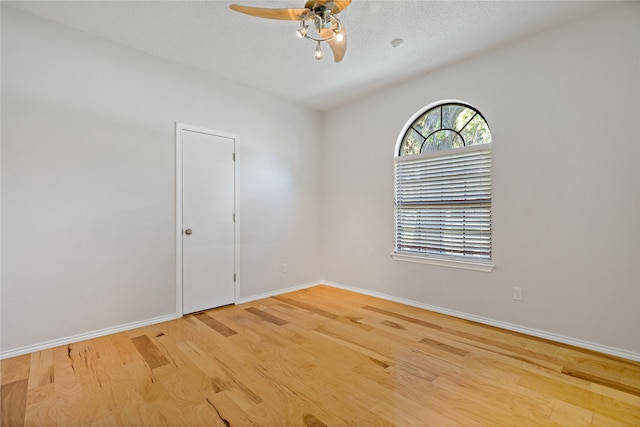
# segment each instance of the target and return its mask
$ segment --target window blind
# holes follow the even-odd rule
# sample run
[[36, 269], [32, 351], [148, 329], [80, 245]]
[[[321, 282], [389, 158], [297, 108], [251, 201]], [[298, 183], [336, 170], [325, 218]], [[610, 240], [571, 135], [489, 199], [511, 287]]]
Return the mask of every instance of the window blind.
[[417, 155], [395, 158], [395, 251], [399, 253], [420, 254], [432, 254], [491, 260], [491, 148], [489, 143], [479, 146], [472, 146], [446, 153], [440, 152], [435, 155]]

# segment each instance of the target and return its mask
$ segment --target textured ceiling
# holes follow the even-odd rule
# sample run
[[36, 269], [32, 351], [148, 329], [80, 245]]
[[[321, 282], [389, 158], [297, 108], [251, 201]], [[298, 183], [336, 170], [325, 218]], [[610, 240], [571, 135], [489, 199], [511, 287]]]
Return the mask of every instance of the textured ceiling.
[[[231, 11], [228, 6], [233, 3], [259, 7], [304, 7], [305, 0], [273, 1], [239, 0], [234, 1], [2, 1], [12, 7], [168, 60], [200, 69], [225, 78], [260, 89], [319, 111], [325, 111], [382, 88], [551, 27], [610, 5], [612, 1], [463, 1], [355, 0], [339, 15], [348, 33], [348, 48], [343, 62], [335, 63], [328, 49], [322, 61], [315, 60], [313, 53], [314, 43], [296, 38], [297, 22], [261, 19]], [[401, 37], [405, 42], [398, 48], [393, 48], [391, 40]]]

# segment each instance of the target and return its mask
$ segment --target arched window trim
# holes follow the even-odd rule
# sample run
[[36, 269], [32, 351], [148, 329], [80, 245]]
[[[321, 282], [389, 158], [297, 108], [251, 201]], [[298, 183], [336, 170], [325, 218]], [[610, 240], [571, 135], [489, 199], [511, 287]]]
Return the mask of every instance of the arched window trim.
[[[480, 116], [489, 127], [487, 121], [478, 108], [464, 101], [453, 99], [449, 100], [442, 100], [429, 104], [415, 113], [407, 122], [398, 136], [394, 150], [394, 167], [395, 171], [394, 186], [396, 190], [396, 208], [394, 232], [394, 250], [391, 255], [396, 260], [422, 263], [434, 265], [467, 269], [487, 272], [491, 272], [495, 266], [491, 254], [487, 260], [470, 257], [447, 254], [443, 255], [430, 252], [408, 252], [399, 248], [398, 239], [399, 234], [398, 221], [398, 170], [399, 165], [407, 161], [414, 162], [424, 159], [426, 161], [431, 158], [458, 156], [466, 153], [479, 152], [491, 153], [491, 143], [467, 145], [463, 143], [463, 147], [438, 150], [411, 154], [401, 155], [402, 144], [407, 133], [418, 119], [430, 110], [450, 104], [457, 104], [472, 109], [475, 113], [465, 124], [463, 128], [471, 122], [476, 115]], [[446, 130], [442, 128], [432, 132]], [[454, 128], [450, 130], [457, 132]]]

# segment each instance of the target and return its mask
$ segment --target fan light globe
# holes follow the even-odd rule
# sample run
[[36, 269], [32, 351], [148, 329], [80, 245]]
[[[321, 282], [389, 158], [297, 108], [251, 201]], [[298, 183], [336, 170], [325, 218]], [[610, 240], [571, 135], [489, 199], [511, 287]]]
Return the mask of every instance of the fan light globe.
[[305, 37], [307, 33], [308, 29], [308, 28], [303, 21], [300, 26], [296, 31], [297, 36], [301, 39]]
[[315, 49], [315, 59], [317, 60], [321, 60], [323, 56], [323, 53], [320, 44], [320, 42], [318, 42]]

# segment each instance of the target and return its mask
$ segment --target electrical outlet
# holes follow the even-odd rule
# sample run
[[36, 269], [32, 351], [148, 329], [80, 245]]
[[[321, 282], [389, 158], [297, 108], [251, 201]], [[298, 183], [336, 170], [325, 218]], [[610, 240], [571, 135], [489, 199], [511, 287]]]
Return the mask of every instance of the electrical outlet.
[[282, 273], [286, 273], [287, 271], [287, 265], [288, 264], [284, 263], [282, 265]]
[[523, 289], [520, 287], [513, 287], [513, 300], [518, 301], [522, 301], [523, 299]]

